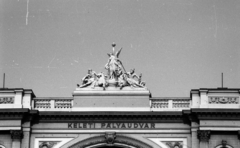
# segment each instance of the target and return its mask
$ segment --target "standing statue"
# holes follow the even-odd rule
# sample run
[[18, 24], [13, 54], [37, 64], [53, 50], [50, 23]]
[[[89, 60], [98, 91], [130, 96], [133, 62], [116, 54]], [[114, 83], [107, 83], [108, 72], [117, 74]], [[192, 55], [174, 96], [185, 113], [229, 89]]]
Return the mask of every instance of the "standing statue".
[[[109, 79], [113, 79], [118, 80], [119, 71], [122, 69], [124, 70], [124, 68], [121, 61], [120, 62], [119, 56], [121, 52], [122, 48], [117, 52], [116, 53], [115, 55], [114, 53], [114, 49], [113, 52], [110, 54], [108, 53], [109, 58], [107, 64], [105, 65], [105, 69], [109, 70], [108, 71]], [[113, 47], [115, 47], [115, 44], [112, 44]]]

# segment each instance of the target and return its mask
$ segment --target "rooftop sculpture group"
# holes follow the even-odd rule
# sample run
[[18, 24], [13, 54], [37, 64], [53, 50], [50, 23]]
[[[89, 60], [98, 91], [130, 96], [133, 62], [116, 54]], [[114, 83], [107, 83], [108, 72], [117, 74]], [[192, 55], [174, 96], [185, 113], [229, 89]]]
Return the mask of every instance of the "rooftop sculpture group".
[[105, 76], [103, 72], [97, 73], [96, 72], [90, 69], [89, 69], [87, 74], [86, 76], [82, 78], [82, 83], [81, 85], [77, 84], [78, 87], [83, 88], [87, 87], [94, 88], [96, 87], [94, 86], [102, 87], [104, 91], [107, 87], [115, 86], [113, 87], [120, 87], [121, 90], [123, 87], [130, 86], [133, 88], [145, 88], [145, 82], [142, 81], [142, 74], [138, 75], [135, 73], [135, 69], [131, 69], [130, 72], [126, 72], [126, 71], [120, 59], [119, 58], [122, 48], [114, 54], [114, 47], [117, 45], [114, 43], [112, 44], [113, 50], [113, 52], [109, 54], [108, 52], [108, 54], [109, 58], [107, 64], [106, 62], [105, 69], [109, 72]]

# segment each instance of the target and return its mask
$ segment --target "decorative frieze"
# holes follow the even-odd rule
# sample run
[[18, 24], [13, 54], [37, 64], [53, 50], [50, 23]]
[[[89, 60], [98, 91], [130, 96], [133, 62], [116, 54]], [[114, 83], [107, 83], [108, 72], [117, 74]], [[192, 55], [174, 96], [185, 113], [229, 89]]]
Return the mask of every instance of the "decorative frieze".
[[183, 148], [183, 142], [181, 141], [162, 141], [162, 143], [163, 143], [169, 148]]
[[21, 140], [23, 137], [23, 132], [20, 130], [11, 130], [10, 134], [11, 132], [11, 138], [14, 140]]
[[213, 97], [209, 97], [209, 104], [238, 104], [239, 102], [239, 97], [221, 97], [215, 96]]
[[14, 102], [14, 98], [12, 97], [0, 97], [0, 104], [13, 104]]
[[39, 144], [39, 148], [54, 148], [54, 146], [58, 144], [60, 141], [40, 141]]
[[55, 100], [55, 108], [72, 108], [72, 100], [66, 99], [68, 100]]
[[182, 99], [175, 99], [174, 98], [172, 107], [175, 108], [189, 108], [190, 106], [190, 100]]
[[51, 108], [51, 102], [50, 101], [52, 100], [48, 99], [42, 99], [40, 100], [34, 100], [34, 107], [37, 108]]
[[198, 130], [197, 133], [198, 139], [203, 142], [208, 142], [209, 141], [211, 132], [207, 130]]
[[156, 144], [160, 146], [158, 147], [165, 148], [186, 148], [188, 147], [187, 144], [188, 146], [187, 142], [187, 138], [175, 138], [171, 137], [173, 138], [147, 138], [152, 141]]
[[156, 100], [151, 100], [151, 108], [168, 108], [169, 105], [168, 100], [169, 99], [158, 99]]

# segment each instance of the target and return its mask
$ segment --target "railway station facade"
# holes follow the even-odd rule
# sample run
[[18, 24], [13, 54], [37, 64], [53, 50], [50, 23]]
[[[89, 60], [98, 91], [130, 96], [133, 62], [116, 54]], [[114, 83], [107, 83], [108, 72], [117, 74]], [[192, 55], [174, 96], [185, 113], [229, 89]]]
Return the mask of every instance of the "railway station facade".
[[36, 97], [32, 89], [14, 88], [4, 88], [0, 89], [0, 148], [106, 148], [207, 148], [240, 148], [240, 105], [239, 101], [240, 93], [240, 88], [203, 88], [190, 90], [190, 97], [152, 97], [150, 91], [147, 89], [146, 84], [142, 79], [142, 75], [137, 75], [133, 69], [127, 72], [119, 58], [121, 50], [115, 52], [113, 44], [113, 52], [109, 55], [109, 59], [105, 67], [107, 74], [97, 73], [93, 70], [89, 70], [86, 76], [83, 77], [82, 81], [72, 93], [72, 97]]

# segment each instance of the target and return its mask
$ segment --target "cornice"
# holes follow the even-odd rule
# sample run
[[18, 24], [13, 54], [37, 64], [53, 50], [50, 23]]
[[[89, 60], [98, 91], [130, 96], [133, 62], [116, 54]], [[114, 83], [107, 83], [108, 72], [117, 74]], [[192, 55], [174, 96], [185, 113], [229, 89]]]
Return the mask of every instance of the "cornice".
[[97, 122], [102, 122], [106, 121], [113, 122], [149, 122], [147, 123], [154, 122], [173, 122], [171, 123], [178, 122], [183, 122], [183, 119], [182, 112], [39, 112], [39, 122], [72, 122], [76, 121], [81, 122], [90, 122], [88, 121]]
[[37, 115], [38, 113], [38, 111], [37, 110], [33, 110], [18, 108], [14, 109], [0, 109], [0, 120], [29, 120], [29, 121], [33, 119], [33, 117]]
[[201, 108], [199, 109], [183, 110], [183, 115], [188, 122], [194, 121], [195, 122], [199, 122], [199, 120], [240, 120], [240, 110], [238, 109], [207, 109]]

